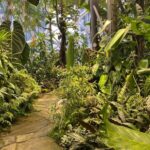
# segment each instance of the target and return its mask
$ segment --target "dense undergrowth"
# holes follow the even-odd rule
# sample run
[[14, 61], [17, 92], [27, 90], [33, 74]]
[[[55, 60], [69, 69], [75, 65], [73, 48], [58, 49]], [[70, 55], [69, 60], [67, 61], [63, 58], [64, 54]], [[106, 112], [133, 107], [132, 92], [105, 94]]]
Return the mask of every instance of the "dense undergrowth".
[[[47, 35], [43, 34], [39, 34], [36, 40], [31, 43], [31, 49], [26, 41], [22, 27], [17, 21], [4, 21], [0, 27], [0, 129], [9, 126], [19, 115], [23, 115], [32, 108], [32, 102], [41, 90], [38, 84], [42, 87], [42, 92], [47, 92], [57, 88], [62, 98], [58, 103], [54, 109], [55, 113], [54, 117], [56, 125], [51, 134], [64, 149], [75, 150], [86, 150], [103, 149], [107, 150], [111, 149], [120, 150], [124, 149], [129, 150], [150, 150], [150, 58], [150, 33], [149, 14], [149, 9], [138, 12], [133, 4], [137, 6], [139, 2], [120, 1], [118, 11], [118, 15], [113, 15], [113, 17], [118, 16], [115, 27], [119, 29], [115, 34], [114, 31], [108, 31], [108, 26], [114, 23], [115, 21], [106, 20], [106, 10], [105, 6], [102, 11], [102, 22], [99, 23], [101, 27], [92, 40], [90, 44], [97, 44], [93, 43], [97, 37], [99, 43], [97, 51], [86, 47], [86, 43], [75, 27], [70, 27], [75, 33], [69, 33], [70, 24], [68, 19], [73, 17], [68, 15], [70, 11], [65, 11], [64, 3], [58, 4], [56, 0], [56, 14], [52, 13], [54, 8], [48, 13], [45, 24], [48, 26], [50, 36], [47, 40]], [[52, 32], [53, 19], [56, 21], [61, 34], [57, 37], [61, 39], [60, 48], [60, 55], [53, 47], [55, 36]], [[32, 4], [37, 5], [39, 1], [35, 3], [31, 1]], [[47, 8], [45, 0], [44, 8]], [[138, 9], [142, 9], [139, 3]], [[49, 42], [52, 44], [49, 48]]]
[[[60, 141], [61, 145], [66, 149], [70, 149], [74, 150], [79, 149], [92, 149], [97, 148], [112, 149], [110, 148], [119, 149], [149, 149], [150, 142], [147, 139], [149, 138], [150, 122], [150, 84], [149, 80], [150, 76], [149, 68], [150, 64], [149, 53], [147, 50], [149, 41], [147, 43], [143, 56], [139, 61], [135, 49], [135, 43], [131, 40], [132, 36], [127, 34], [129, 30], [136, 34], [131, 26], [126, 27], [128, 28], [120, 29], [108, 43], [106, 40], [105, 47], [103, 45], [97, 54], [97, 58], [94, 62], [94, 66], [90, 65], [76, 65], [70, 68], [63, 73], [65, 77], [61, 79], [60, 86], [60, 90], [64, 99], [63, 106], [59, 115], [56, 115], [56, 126], [51, 135], [51, 136]], [[140, 139], [142, 143], [139, 143]]]
[[9, 41], [8, 33], [3, 31], [0, 31], [0, 48], [1, 46], [0, 53], [0, 130], [5, 128], [9, 126], [11, 126], [12, 122], [16, 119], [17, 116], [24, 115], [26, 114], [26, 112], [30, 111], [32, 107], [32, 103], [34, 98], [37, 97], [41, 90], [37, 83], [29, 74], [23, 67], [21, 63], [16, 59], [16, 61], [12, 60], [12, 54], [11, 54], [9, 45], [7, 45], [8, 39]]

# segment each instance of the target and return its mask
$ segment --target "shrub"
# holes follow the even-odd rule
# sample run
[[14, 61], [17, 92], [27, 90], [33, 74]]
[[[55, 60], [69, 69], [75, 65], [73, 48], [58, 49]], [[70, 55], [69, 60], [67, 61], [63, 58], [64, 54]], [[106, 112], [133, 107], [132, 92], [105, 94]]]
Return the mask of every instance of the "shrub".
[[[68, 126], [77, 124], [79, 121], [87, 117], [88, 116], [90, 111], [88, 105], [89, 104], [91, 103], [93, 95], [95, 94], [95, 87], [94, 83], [90, 83], [89, 81], [91, 78], [91, 71], [89, 67], [85, 66], [76, 66], [72, 68], [69, 68], [71, 69], [65, 71], [62, 76], [63, 76], [61, 81], [60, 84], [60, 89], [62, 96], [62, 97], [66, 99], [63, 106], [62, 111], [59, 117], [58, 116], [57, 124], [56, 128], [53, 130], [52, 135], [54, 137], [58, 139], [63, 136], [66, 132], [68, 128]], [[95, 99], [97, 102], [97, 99], [93, 98], [93, 103]]]
[[22, 71], [17, 71], [13, 72], [7, 80], [7, 81], [4, 82], [0, 89], [0, 128], [8, 126], [10, 126], [12, 122], [18, 115], [22, 115], [24, 114], [32, 108], [32, 100], [39, 94], [40, 90], [40, 88], [36, 82], [25, 70], [20, 70]]

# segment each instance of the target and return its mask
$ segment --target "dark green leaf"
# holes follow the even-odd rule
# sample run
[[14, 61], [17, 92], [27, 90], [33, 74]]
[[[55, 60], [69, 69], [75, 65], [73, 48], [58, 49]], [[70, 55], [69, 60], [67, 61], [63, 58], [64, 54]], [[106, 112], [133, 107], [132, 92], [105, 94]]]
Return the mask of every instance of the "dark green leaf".
[[22, 64], [26, 64], [28, 60], [30, 53], [30, 48], [28, 44], [26, 43], [25, 47], [21, 55], [23, 57], [21, 58]]
[[[4, 21], [0, 27], [0, 30], [3, 30], [9, 33], [10, 33], [8, 38], [9, 40], [7, 41], [10, 49], [11, 49], [12, 54], [14, 59], [16, 59], [16, 58], [20, 60], [20, 59], [25, 60], [22, 62], [26, 62], [24, 61], [27, 60], [27, 56], [29, 56], [29, 53], [28, 55], [26, 50], [26, 53], [24, 50], [28, 48], [29, 49], [25, 40], [25, 37], [22, 26], [21, 25], [19, 22], [15, 21], [11, 23], [10, 21], [5, 21], [5, 23]], [[22, 57], [25, 56], [25, 58]]]

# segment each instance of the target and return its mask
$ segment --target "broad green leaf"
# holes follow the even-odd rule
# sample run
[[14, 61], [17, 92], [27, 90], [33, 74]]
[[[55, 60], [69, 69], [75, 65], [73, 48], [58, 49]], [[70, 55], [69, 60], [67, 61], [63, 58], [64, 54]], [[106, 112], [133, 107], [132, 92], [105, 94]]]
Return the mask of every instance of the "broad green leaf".
[[106, 74], [102, 74], [100, 77], [99, 83], [98, 83], [100, 88], [104, 87], [108, 79], [108, 75]]
[[93, 75], [96, 75], [99, 68], [99, 64], [97, 63], [92, 67], [92, 71]]
[[107, 20], [103, 26], [94, 37], [93, 40], [99, 33], [99, 35], [105, 31], [108, 26], [111, 22], [110, 20]]
[[106, 20], [105, 24], [103, 25], [102, 29], [99, 30], [98, 34], [101, 34], [104, 30], [105, 32], [105, 30], [107, 27], [111, 22], [110, 20]]
[[123, 39], [126, 35], [130, 29], [130, 25], [126, 27], [126, 28], [118, 30], [116, 34], [114, 36], [109, 42], [106, 46], [104, 50], [106, 53], [107, 58], [109, 55], [110, 50], [115, 46], [116, 46], [116, 43], [118, 45]]
[[149, 63], [148, 59], [142, 59], [139, 63], [139, 68], [141, 69], [148, 68]]
[[106, 138], [103, 139], [105, 144], [109, 147], [114, 148], [116, 150], [149, 150], [150, 148], [150, 134], [143, 133], [135, 130], [130, 129], [126, 127], [116, 125], [107, 121], [106, 126], [106, 134], [107, 134]]
[[21, 55], [21, 58], [22, 64], [26, 64], [29, 58], [30, 52], [30, 48], [28, 44], [26, 43], [25, 47]]
[[150, 75], [150, 68], [144, 68], [146, 69], [141, 69], [137, 71], [138, 76], [139, 75], [144, 75], [142, 74], [146, 75]]
[[108, 84], [107, 86], [103, 86], [101, 89], [102, 92], [106, 94], [110, 95], [112, 90], [112, 85]]
[[112, 85], [110, 83], [106, 85], [106, 84], [108, 80], [108, 75], [106, 74], [102, 74], [100, 77], [99, 83], [98, 84], [100, 88], [101, 91], [106, 94], [110, 95], [112, 87]]
[[26, 43], [24, 33], [22, 27], [18, 22], [14, 21], [13, 24], [9, 21], [5, 21], [5, 23], [4, 21], [0, 27], [0, 29], [7, 31], [9, 34], [10, 32], [10, 38], [9, 36], [10, 42], [9, 40], [9, 45], [11, 49], [13, 54], [15, 55], [19, 55], [21, 52], [22, 54], [22, 52], [24, 48]]
[[12, 41], [11, 39], [12, 45], [12, 50], [14, 54], [16, 53], [17, 54], [22, 53], [23, 49], [24, 49], [26, 44], [25, 37], [22, 26], [21, 25], [21, 24], [15, 21], [14, 20], [13, 27], [13, 31], [11, 32], [12, 34]]
[[[25, 63], [25, 59], [27, 60], [27, 56], [30, 56], [28, 55], [27, 54], [28, 53], [29, 53], [30, 49], [25, 40], [25, 37], [22, 26], [21, 25], [19, 22], [15, 21], [11, 23], [10, 21], [5, 21], [5, 23], [4, 21], [0, 27], [1, 32], [2, 31], [7, 31], [5, 32], [10, 33], [8, 39], [7, 44], [9, 45], [9, 49], [10, 48], [14, 59], [16, 59], [16, 58], [20, 60], [21, 59], [23, 59]], [[26, 49], [26, 56], [24, 51], [25, 51]], [[25, 58], [23, 58], [21, 57], [25, 56]], [[27, 49], [28, 51], [27, 53]]]

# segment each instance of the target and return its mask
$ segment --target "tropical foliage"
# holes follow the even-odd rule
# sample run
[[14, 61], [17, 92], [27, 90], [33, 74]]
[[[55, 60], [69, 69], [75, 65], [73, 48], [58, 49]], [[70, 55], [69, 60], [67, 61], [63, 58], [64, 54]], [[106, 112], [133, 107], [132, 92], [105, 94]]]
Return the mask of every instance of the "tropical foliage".
[[[21, 61], [18, 60], [18, 57], [14, 56], [15, 54], [12, 49], [12, 45], [8, 44], [13, 42], [10, 42], [10, 37], [14, 37], [9, 35], [11, 34], [5, 30], [1, 30], [0, 33], [0, 45], [1, 49], [0, 58], [0, 128], [10, 126], [11, 124], [15, 119], [18, 115], [22, 115], [24, 114], [32, 108], [32, 100], [37, 96], [40, 91], [40, 88], [36, 82], [28, 73], [25, 69], [23, 71], [23, 65], [22, 67]], [[15, 47], [19, 47], [22, 43], [18, 44], [16, 40], [14, 39], [13, 38]], [[15, 36], [17, 39], [17, 34]]]
[[[32, 101], [41, 91], [46, 92], [57, 89], [58, 93], [61, 98], [53, 109], [55, 113], [53, 117], [56, 124], [53, 130], [50, 134], [64, 149], [76, 150], [81, 149], [114, 149], [118, 150], [123, 149], [131, 150], [150, 149], [150, 72], [150, 19], [150, 4], [148, 0], [137, 0], [133, 1], [121, 0], [98, 0], [92, 0], [88, 1], [84, 0], [43, 0], [37, 0], [13, 1], [7, 0], [7, 2], [2, 1], [0, 6], [8, 6], [3, 8], [6, 14], [5, 19], [1, 24], [0, 29], [0, 129], [11, 125], [18, 115], [25, 115], [32, 107]], [[81, 21], [84, 27], [89, 27], [90, 33], [86, 34], [82, 34], [82, 28], [79, 27]], [[84, 16], [90, 17], [89, 22], [85, 22]], [[26, 41], [30, 32], [30, 41]], [[22, 10], [17, 6], [23, 6]]]

